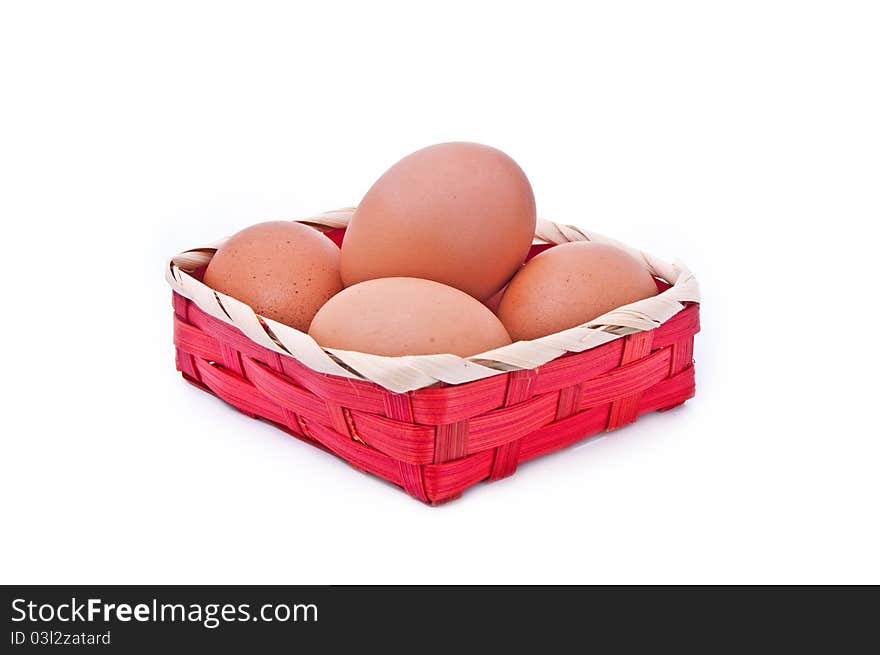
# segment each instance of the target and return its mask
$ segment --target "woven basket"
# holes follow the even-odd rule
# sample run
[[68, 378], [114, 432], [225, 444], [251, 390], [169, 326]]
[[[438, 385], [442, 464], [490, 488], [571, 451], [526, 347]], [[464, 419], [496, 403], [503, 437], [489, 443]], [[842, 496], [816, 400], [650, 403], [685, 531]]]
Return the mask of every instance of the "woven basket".
[[[321, 348], [308, 335], [254, 313], [246, 304], [208, 288], [199, 280], [218, 245], [186, 251], [171, 259], [166, 276], [173, 289], [175, 364], [186, 380], [231, 404], [249, 416], [270, 421], [285, 430], [405, 489], [412, 497], [434, 504], [454, 499], [474, 483], [511, 476], [519, 463], [564, 447], [587, 436], [630, 423], [643, 413], [675, 407], [694, 396], [693, 339], [699, 328], [699, 291], [693, 275], [681, 263], [669, 264], [607, 238], [572, 227], [539, 220], [530, 257], [558, 243], [587, 239], [615, 244], [636, 256], [657, 279], [659, 295], [615, 310], [584, 325], [532, 341], [519, 342], [469, 358], [446, 355], [387, 357]], [[353, 209], [346, 209], [300, 220], [320, 230], [339, 245]]]

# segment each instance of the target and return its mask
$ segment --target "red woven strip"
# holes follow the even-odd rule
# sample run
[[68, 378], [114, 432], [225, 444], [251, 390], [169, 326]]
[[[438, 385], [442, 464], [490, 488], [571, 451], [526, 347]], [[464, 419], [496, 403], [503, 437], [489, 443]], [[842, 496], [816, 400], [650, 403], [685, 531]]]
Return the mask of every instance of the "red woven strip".
[[501, 375], [454, 386], [435, 387], [413, 391], [411, 395], [411, 405], [415, 422], [423, 424], [438, 425], [458, 422], [497, 408], [503, 405], [507, 388], [505, 376]]
[[389, 455], [412, 464], [424, 464], [434, 461], [434, 431], [432, 427], [419, 425], [360, 412], [352, 412], [351, 416], [358, 436], [367, 444]]
[[519, 370], [507, 373], [507, 388], [504, 405], [507, 407], [526, 401], [534, 395], [533, 386], [538, 375], [536, 370]]
[[632, 334], [624, 338], [624, 346], [620, 364], [622, 366], [629, 364], [647, 356], [651, 352], [653, 340], [653, 331], [645, 331]]
[[255, 393], [255, 387], [244, 379], [219, 367], [207, 363], [202, 360], [195, 360], [202, 382], [210, 388], [217, 396], [251, 416], [259, 416], [280, 423], [285, 423], [285, 417], [283, 412], [277, 404], [267, 399], [261, 393]]
[[456, 497], [466, 488], [486, 478], [492, 465], [493, 457], [493, 451], [486, 451], [449, 462], [438, 464], [429, 464], [424, 467], [424, 485], [429, 499], [436, 503]]
[[669, 349], [662, 349], [638, 361], [591, 380], [583, 384], [584, 391], [582, 399], [582, 407], [591, 407], [613, 401], [635, 392], [643, 390], [667, 377], [671, 357]]
[[[320, 442], [315, 439], [308, 428], [306, 418], [293, 411], [290, 407], [279, 401], [279, 405], [284, 415], [284, 425], [289, 432], [302, 439], [319, 446], [326, 450]], [[281, 359], [278, 353], [267, 351], [269, 357], [268, 366], [279, 375], [282, 375], [282, 368]], [[245, 375], [253, 385], [254, 369], [258, 363], [249, 358], [244, 357], [242, 363], [245, 369]], [[262, 389], [255, 385], [264, 395], [269, 395]]]
[[384, 412], [386, 416], [396, 419], [400, 421], [410, 422], [414, 421], [409, 394], [405, 393], [394, 393], [386, 391], [384, 395]]
[[284, 373], [298, 384], [319, 397], [332, 399], [339, 404], [348, 408], [376, 413], [384, 413], [384, 390], [376, 386], [364, 387], [362, 381], [328, 375], [313, 371], [299, 362], [288, 357], [282, 357], [282, 362]]
[[454, 423], [440, 425], [435, 428], [435, 444], [433, 461], [436, 463], [449, 461], [463, 457], [468, 452], [469, 436], [469, 422], [465, 420]]
[[497, 447], [522, 437], [554, 420], [556, 411], [557, 401], [553, 394], [547, 394], [515, 405], [482, 415], [470, 421], [470, 444], [468, 450], [470, 454]]
[[610, 406], [606, 404], [583, 412], [535, 431], [521, 441], [520, 462], [527, 461], [541, 455], [559, 450], [603, 430], [607, 422]]
[[421, 467], [403, 462], [398, 462], [398, 467], [402, 485], [405, 491], [414, 497], [424, 502], [430, 502], [431, 499], [425, 490], [423, 476]]
[[583, 389], [581, 383], [571, 386], [560, 388], [557, 404], [555, 419], [560, 420], [576, 413], [580, 410], [583, 393]]
[[233, 346], [225, 343], [221, 343], [222, 363], [227, 370], [234, 372], [241, 376], [245, 376], [240, 352]]
[[302, 387], [322, 398], [330, 398], [342, 406], [352, 409], [380, 414], [384, 413], [385, 390], [377, 385], [359, 380], [334, 376], [316, 372], [296, 360], [286, 356], [281, 356], [284, 373]]
[[[399, 466], [399, 462], [334, 431], [329, 427], [318, 424], [309, 426], [314, 437], [330, 450], [357, 468], [374, 474], [399, 486], [404, 486]], [[427, 496], [420, 499], [427, 503]]]
[[[511, 476], [516, 472], [521, 456], [520, 450], [521, 446], [522, 438], [499, 447], [495, 449], [488, 476], [488, 481], [496, 481]], [[477, 480], [482, 480], [485, 476], [480, 474]], [[493, 452], [491, 451], [482, 451], [485, 452]]]
[[243, 358], [246, 377], [262, 395], [275, 401], [279, 406], [286, 407], [292, 411], [310, 420], [330, 424], [330, 417], [326, 412], [326, 405], [318, 400], [313, 394], [296, 386], [280, 374], [273, 371], [264, 364], [257, 362], [250, 358]]
[[284, 424], [289, 431], [308, 440], [314, 442], [315, 440], [309, 430], [305, 430], [306, 420], [287, 408], [282, 406], [281, 408], [284, 419]]
[[177, 347], [189, 353], [209, 361], [222, 361], [222, 351], [216, 339], [208, 335], [201, 330], [175, 317], [174, 324], [174, 342]]
[[[504, 404], [506, 408], [525, 402], [531, 397], [538, 374], [537, 370], [523, 370], [507, 373], [507, 387]], [[520, 438], [506, 441], [495, 449], [489, 479], [498, 480], [513, 474], [516, 469], [519, 458]], [[501, 421], [500, 415], [496, 413], [497, 421]], [[506, 413], [512, 410], [506, 409]], [[518, 415], [522, 417], [521, 411]]]
[[349, 411], [337, 403], [329, 399], [322, 399], [330, 420], [330, 426], [339, 433], [344, 435], [347, 434], [353, 438], [359, 438], [353, 432], [353, 422]]
[[674, 375], [692, 365], [693, 361], [693, 338], [686, 338], [676, 342], [672, 347], [673, 351], [670, 369], [670, 374]]
[[[425, 502], [429, 500], [425, 490], [422, 466], [403, 461], [398, 461], [398, 469], [402, 484], [407, 493]], [[413, 414], [409, 394], [404, 393], [398, 394], [385, 391], [383, 404], [387, 417], [402, 421], [413, 422]]]
[[174, 318], [175, 334], [175, 354], [176, 368], [187, 376], [197, 381], [199, 377], [194, 358], [192, 355], [192, 349], [187, 348], [185, 344], [178, 344], [177, 331], [178, 326], [189, 326], [186, 321], [187, 315], [187, 304], [186, 299], [178, 294], [172, 293], [172, 302], [175, 314]]
[[[641, 390], [637, 390], [633, 393], [613, 401], [606, 430], [611, 430], [631, 422], [636, 419], [641, 396]], [[653, 332], [647, 331], [633, 334], [625, 337], [622, 357], [620, 362], [622, 367], [637, 361], [645, 357], [650, 353], [653, 339]]]
[[556, 391], [571, 385], [575, 382], [582, 382], [601, 375], [615, 368], [619, 365], [623, 349], [623, 339], [618, 339], [590, 350], [590, 356], [583, 357], [583, 353], [565, 355], [540, 367], [540, 374], [534, 384], [533, 393], [540, 394]]
[[695, 370], [692, 365], [675, 376], [667, 379], [647, 390], [643, 394], [639, 410], [640, 414], [653, 411], [672, 408], [695, 396]]
[[192, 378], [196, 381], [199, 381], [199, 375], [196, 367], [194, 358], [186, 352], [178, 348], [175, 351], [175, 359], [176, 369], [181, 372], [186, 376]]

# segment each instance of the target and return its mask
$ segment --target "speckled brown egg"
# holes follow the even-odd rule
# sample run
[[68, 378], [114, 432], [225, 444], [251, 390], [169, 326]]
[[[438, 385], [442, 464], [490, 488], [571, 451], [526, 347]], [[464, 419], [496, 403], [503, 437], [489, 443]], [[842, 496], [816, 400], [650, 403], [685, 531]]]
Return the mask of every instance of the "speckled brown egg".
[[345, 287], [370, 279], [399, 276], [429, 279], [457, 288], [480, 300], [488, 299], [509, 280], [525, 258], [532, 242], [536, 224], [535, 201], [530, 183], [518, 165], [505, 153], [485, 145], [458, 142], [434, 145], [411, 154], [394, 165], [370, 188], [353, 215], [342, 245], [341, 272]]
[[332, 298], [320, 309], [312, 322], [309, 333], [323, 347], [390, 356], [450, 353], [464, 357], [473, 355], [511, 343], [510, 338], [497, 317], [479, 301], [452, 287], [424, 279], [397, 277], [366, 281], [347, 288]]
[[246, 303], [257, 313], [303, 331], [307, 331], [314, 315], [325, 302], [343, 288], [339, 272], [339, 249], [334, 243], [314, 229], [296, 222], [275, 221], [261, 223], [248, 227], [231, 237], [219, 248], [207, 267], [203, 281], [209, 287]]
[[511, 281], [501, 300], [497, 314], [514, 341], [534, 339], [585, 323], [615, 308], [655, 295], [657, 291], [655, 280], [641, 263], [628, 253], [611, 245], [582, 241], [555, 246], [530, 260]]

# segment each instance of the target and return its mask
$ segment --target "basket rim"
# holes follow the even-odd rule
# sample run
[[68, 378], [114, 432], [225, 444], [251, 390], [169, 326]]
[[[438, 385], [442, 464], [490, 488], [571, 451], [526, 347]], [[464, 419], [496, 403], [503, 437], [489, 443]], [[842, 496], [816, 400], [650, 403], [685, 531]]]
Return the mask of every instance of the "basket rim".
[[[207, 246], [188, 249], [171, 258], [166, 268], [166, 280], [175, 292], [189, 299], [205, 312], [238, 329], [253, 341], [282, 355], [293, 357], [316, 372], [371, 381], [395, 393], [401, 393], [431, 386], [439, 382], [459, 384], [502, 374], [514, 370], [533, 369], [568, 353], [582, 352], [633, 333], [655, 329], [684, 309], [686, 303], [700, 303], [698, 282], [692, 272], [680, 261], [670, 263], [610, 238], [575, 226], [538, 219], [534, 242], [556, 244], [586, 240], [613, 245], [630, 253], [654, 276], [671, 284], [670, 288], [654, 296], [617, 308], [587, 323], [530, 341], [520, 341], [466, 358], [449, 354], [390, 357], [321, 347], [306, 333], [255, 313], [247, 304], [212, 289], [194, 277], [192, 272], [208, 263], [224, 239]], [[351, 207], [295, 220], [321, 231], [346, 227], [355, 210]]]

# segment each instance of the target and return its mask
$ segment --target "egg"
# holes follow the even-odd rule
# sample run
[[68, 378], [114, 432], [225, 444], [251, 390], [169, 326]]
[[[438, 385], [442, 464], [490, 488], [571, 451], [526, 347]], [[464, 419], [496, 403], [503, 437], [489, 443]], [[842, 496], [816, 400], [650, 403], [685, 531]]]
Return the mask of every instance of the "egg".
[[311, 324], [309, 334], [323, 347], [390, 356], [437, 354], [447, 353], [466, 357], [509, 344], [511, 340], [498, 318], [485, 306], [467, 294], [452, 287], [428, 280], [404, 277], [391, 277], [362, 282], [347, 288], [329, 300], [318, 312]]
[[369, 189], [353, 215], [342, 243], [341, 274], [345, 286], [381, 277], [412, 277], [433, 280], [456, 288], [482, 301], [491, 297], [510, 279], [527, 255], [534, 236], [536, 221], [535, 201], [530, 183], [516, 162], [500, 150], [474, 143], [455, 142], [434, 145], [412, 153], [394, 165]]
[[325, 302], [342, 289], [339, 267], [340, 251], [334, 243], [314, 229], [296, 222], [275, 221], [256, 224], [238, 232], [221, 245], [207, 266], [203, 282], [213, 289], [248, 304], [256, 313], [306, 332], [314, 315]]
[[511, 281], [501, 300], [497, 314], [513, 340], [530, 340], [583, 324], [615, 308], [655, 295], [658, 290], [654, 279], [645, 267], [629, 253], [611, 245], [582, 241], [555, 246], [532, 258]]

